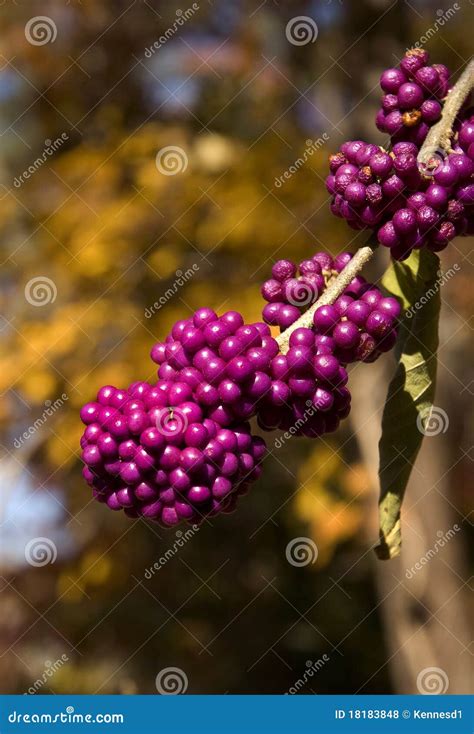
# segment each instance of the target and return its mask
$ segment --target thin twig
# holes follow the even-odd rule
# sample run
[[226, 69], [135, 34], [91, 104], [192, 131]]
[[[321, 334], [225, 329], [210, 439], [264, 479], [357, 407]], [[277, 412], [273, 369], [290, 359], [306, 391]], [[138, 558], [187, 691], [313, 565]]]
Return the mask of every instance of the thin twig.
[[471, 60], [459, 78], [455, 85], [448, 94], [444, 102], [441, 119], [431, 128], [418, 154], [417, 158], [418, 162], [421, 167], [429, 168], [431, 159], [441, 152], [450, 152], [453, 133], [453, 127], [457, 114], [474, 86], [474, 60]]
[[311, 328], [315, 311], [321, 306], [331, 304], [343, 293], [350, 283], [372, 257], [377, 243], [372, 244], [368, 244], [360, 248], [349, 262], [335, 279], [331, 283], [318, 300], [289, 327], [276, 338], [282, 353], [284, 354], [288, 351], [289, 345], [289, 339], [292, 333], [297, 329], [302, 327]]

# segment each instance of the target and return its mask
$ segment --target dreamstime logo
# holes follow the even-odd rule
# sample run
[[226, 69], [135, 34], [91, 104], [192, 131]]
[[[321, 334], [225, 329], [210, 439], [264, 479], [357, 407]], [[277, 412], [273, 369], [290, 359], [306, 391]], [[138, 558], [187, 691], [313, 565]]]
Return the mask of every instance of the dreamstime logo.
[[40, 156], [37, 157], [34, 162], [27, 167], [22, 173], [13, 180], [13, 184], [16, 188], [20, 188], [25, 181], [26, 180], [31, 178], [39, 169], [65, 142], [69, 140], [69, 136], [65, 131], [61, 135], [53, 140], [49, 139], [50, 138], [45, 139], [45, 146]]
[[286, 560], [293, 566], [300, 567], [315, 563], [318, 556], [318, 549], [313, 540], [307, 537], [297, 537], [289, 542], [286, 547]]
[[406, 579], [412, 579], [418, 571], [422, 570], [424, 566], [438, 554], [456, 534], [460, 531], [461, 527], [456, 523], [446, 531], [438, 530], [437, 533], [437, 538], [432, 547], [428, 549], [424, 555], [409, 569], [407, 568], [405, 573]]
[[316, 288], [308, 283], [298, 281], [288, 289], [287, 298], [288, 302], [293, 305], [299, 307], [305, 307], [315, 302], [318, 297], [318, 292]]
[[190, 7], [184, 10], [178, 9], [176, 11], [176, 19], [173, 23], [151, 46], [146, 49], [144, 54], [147, 59], [151, 58], [156, 51], [163, 47], [166, 42], [172, 38], [179, 29], [181, 27], [190, 19], [199, 8], [199, 4], [195, 1]]
[[446, 673], [443, 669], [436, 667], [429, 667], [421, 670], [417, 677], [417, 688], [422, 695], [438, 695], [443, 694], [448, 690], [449, 684], [449, 679]]
[[145, 571], [144, 576], [145, 580], [150, 580], [156, 572], [160, 570], [164, 565], [176, 555], [179, 551], [199, 530], [199, 525], [194, 524], [184, 532], [180, 530], [176, 531], [176, 539], [172, 546], [168, 548], [162, 556], [150, 567]]
[[181, 147], [170, 145], [159, 150], [156, 156], [156, 166], [159, 172], [167, 176], [171, 176], [185, 171], [188, 166], [188, 158], [186, 152]]
[[55, 302], [57, 295], [57, 287], [53, 280], [45, 276], [38, 276], [29, 280], [24, 289], [24, 294], [27, 302], [36, 307], [40, 307]]
[[30, 695], [35, 695], [37, 691], [41, 689], [54, 675], [63, 665], [69, 661], [67, 654], [63, 654], [60, 658], [53, 662], [49, 660], [45, 661], [45, 667], [42, 674], [28, 689], [26, 693]]
[[35, 16], [28, 21], [25, 26], [25, 37], [30, 44], [37, 46], [41, 46], [55, 41], [57, 36], [57, 28], [55, 23], [49, 16]]
[[58, 409], [63, 406], [64, 402], [68, 400], [67, 394], [63, 393], [60, 398], [58, 398], [53, 402], [50, 400], [46, 400], [44, 404], [45, 408], [41, 416], [34, 421], [20, 436], [15, 438], [13, 444], [15, 448], [20, 448], [24, 443], [27, 440], [39, 430], [43, 427], [49, 417], [53, 416]]
[[322, 406], [320, 401], [316, 399], [314, 400], [308, 399], [306, 402], [306, 408], [302, 416], [296, 420], [294, 424], [283, 434], [275, 439], [274, 444], [275, 448], [279, 449], [291, 438], [295, 435], [300, 435], [300, 431], [304, 426], [322, 407], [324, 411], [324, 406]]
[[452, 6], [445, 10], [439, 8], [436, 12], [437, 17], [433, 25], [425, 31], [418, 41], [411, 46], [417, 48], [426, 46], [426, 45], [446, 23], [450, 21], [453, 16], [461, 9], [461, 5], [456, 1]]
[[416, 423], [418, 431], [425, 436], [430, 437], [436, 436], [447, 431], [449, 426], [449, 418], [447, 413], [441, 408], [433, 405], [418, 414]]
[[50, 538], [42, 537], [37, 537], [28, 542], [25, 548], [25, 558], [28, 564], [35, 567], [42, 567], [55, 562], [57, 558], [57, 548], [54, 542]]
[[306, 147], [303, 152], [303, 154], [296, 159], [282, 175], [275, 177], [274, 182], [275, 187], [278, 188], [282, 187], [292, 176], [300, 170], [311, 157], [315, 153], [329, 140], [329, 134], [323, 131], [322, 135], [315, 140], [309, 139], [306, 140]]
[[156, 421], [156, 427], [161, 434], [167, 437], [171, 437], [185, 432], [188, 425], [188, 419], [186, 414], [178, 408], [174, 407], [166, 407], [159, 412]]
[[167, 289], [163, 295], [149, 307], [146, 308], [144, 314], [147, 319], [151, 318], [154, 314], [164, 306], [169, 300], [175, 296], [179, 289], [183, 287], [200, 269], [198, 264], [194, 263], [191, 267], [186, 269], [184, 272], [179, 268], [176, 272], [176, 278], [172, 284]]
[[306, 669], [302, 677], [297, 680], [289, 689], [287, 693], [291, 695], [297, 694], [299, 690], [305, 686], [309, 679], [310, 679], [331, 659], [325, 652], [322, 657], [315, 661], [309, 660], [306, 661]]
[[289, 20], [286, 26], [285, 34], [288, 41], [293, 45], [300, 46], [315, 42], [318, 36], [318, 27], [315, 21], [310, 16], [296, 16]]
[[188, 687], [188, 679], [186, 674], [182, 669], [175, 667], [168, 667], [160, 671], [156, 677], [155, 683], [157, 691], [162, 695], [175, 695], [184, 694]]
[[410, 319], [417, 315], [417, 312], [421, 310], [439, 291], [441, 287], [447, 283], [455, 274], [461, 270], [461, 266], [457, 263], [444, 272], [438, 271], [438, 277], [431, 288], [416, 302], [405, 312], [405, 318]]

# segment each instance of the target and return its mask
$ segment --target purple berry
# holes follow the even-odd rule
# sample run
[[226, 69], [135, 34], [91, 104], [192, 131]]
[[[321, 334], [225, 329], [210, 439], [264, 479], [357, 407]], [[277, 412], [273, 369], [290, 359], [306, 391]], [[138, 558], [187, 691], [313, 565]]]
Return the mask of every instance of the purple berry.
[[432, 100], [425, 100], [421, 106], [421, 112], [423, 121], [428, 124], [431, 125], [438, 121], [441, 116], [442, 108], [438, 101]]
[[281, 282], [275, 279], [272, 279], [265, 281], [261, 287], [261, 293], [264, 299], [270, 303], [274, 303], [280, 301], [282, 297], [282, 293]]
[[366, 198], [366, 188], [362, 183], [358, 182], [351, 183], [345, 188], [344, 195], [347, 201], [354, 206], [358, 207], [362, 206], [365, 202]]
[[397, 93], [401, 85], [406, 82], [406, 77], [404, 73], [400, 70], [395, 68], [391, 68], [384, 71], [380, 78], [380, 85], [384, 92], [393, 94]]
[[394, 110], [385, 116], [384, 123], [384, 129], [388, 134], [393, 135], [397, 133], [402, 129], [403, 125], [403, 119], [402, 115], [398, 110]]
[[368, 317], [365, 327], [368, 333], [374, 337], [379, 339], [385, 336], [392, 328], [392, 320], [389, 315], [381, 311], [375, 310]]
[[292, 262], [288, 260], [279, 260], [273, 265], [272, 270], [272, 275], [275, 280], [282, 282], [287, 279], [295, 276], [296, 272], [296, 265]]
[[415, 212], [407, 208], [400, 209], [393, 215], [393, 223], [395, 230], [399, 236], [403, 237], [413, 232], [416, 228], [417, 220]]
[[339, 368], [339, 362], [333, 355], [319, 355], [314, 358], [313, 364], [315, 377], [320, 380], [326, 382], [332, 382], [338, 376]]
[[431, 206], [433, 208], [438, 211], [443, 211], [447, 207], [448, 199], [448, 194], [445, 188], [437, 184], [431, 184], [428, 188], [425, 193], [427, 205]]
[[392, 248], [397, 246], [400, 241], [392, 222], [389, 221], [380, 228], [377, 233], [380, 244], [386, 247]]
[[422, 89], [418, 84], [411, 82], [406, 82], [399, 87], [397, 95], [398, 101], [401, 109], [406, 110], [420, 107], [423, 101], [424, 97]]
[[321, 331], [330, 331], [338, 321], [339, 316], [334, 306], [327, 305], [319, 307], [314, 313], [313, 320], [314, 325]]
[[349, 321], [345, 321], [336, 325], [333, 331], [332, 335], [336, 345], [342, 349], [351, 349], [358, 345], [359, 337], [359, 329], [355, 324]]

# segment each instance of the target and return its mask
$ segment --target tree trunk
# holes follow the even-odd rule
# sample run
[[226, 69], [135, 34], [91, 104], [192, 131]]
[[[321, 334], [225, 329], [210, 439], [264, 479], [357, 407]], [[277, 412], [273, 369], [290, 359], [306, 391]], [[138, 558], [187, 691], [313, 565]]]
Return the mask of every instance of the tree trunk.
[[[446, 497], [449, 449], [445, 435], [426, 437], [411, 476], [402, 510], [403, 542], [401, 556], [391, 561], [373, 560], [381, 601], [381, 610], [389, 654], [387, 664], [391, 667], [395, 692], [407, 694], [427, 692], [469, 693], [470, 670], [469, 637], [461, 537], [462, 519]], [[370, 366], [355, 367], [351, 377], [353, 399], [352, 422], [363, 459], [370, 473], [373, 510], [370, 514], [368, 530], [373, 542], [377, 542], [378, 462], [378, 442], [380, 435], [380, 422], [392, 365], [382, 360]], [[440, 546], [442, 539], [451, 528], [450, 537]], [[440, 669], [431, 672], [427, 668]]]

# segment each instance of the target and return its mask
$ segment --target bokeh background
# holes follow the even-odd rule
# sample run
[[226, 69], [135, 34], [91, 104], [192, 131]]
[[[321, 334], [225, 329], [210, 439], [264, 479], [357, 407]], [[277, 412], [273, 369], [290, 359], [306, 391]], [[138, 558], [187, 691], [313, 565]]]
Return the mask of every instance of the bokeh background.
[[[346, 138], [385, 142], [373, 123], [379, 97], [378, 76], [420, 38], [436, 62], [448, 64], [456, 75], [469, 58], [473, 2], [288, 1], [201, 0], [197, 4], [154, 0], [2, 0], [0, 56], [1, 385], [0, 670], [3, 693], [156, 693], [156, 675], [168, 666], [181, 669], [192, 693], [285, 693], [298, 683], [299, 693], [419, 693], [420, 675], [433, 666], [448, 693], [467, 693], [470, 684], [469, 593], [472, 559], [468, 551], [472, 471], [472, 305], [472, 239], [456, 240], [442, 256], [443, 269], [460, 266], [442, 289], [440, 372], [436, 402], [449, 416], [445, 432], [426, 439], [409, 487], [404, 510], [404, 549], [400, 560], [378, 563], [372, 549], [377, 540], [377, 439], [392, 357], [352, 369], [354, 409], [341, 431], [322, 440], [291, 439], [282, 446], [270, 435], [264, 474], [233, 515], [214, 519], [177, 547], [178, 534], [141, 521], [134, 522], [93, 502], [80, 473], [78, 409], [104, 384], [125, 386], [134, 379], [155, 379], [148, 350], [175, 322], [203, 304], [220, 311], [238, 307], [250, 321], [258, 319], [262, 305], [258, 288], [277, 258], [303, 259], [318, 250], [354, 250], [364, 238], [330, 215], [324, 182], [328, 155]], [[311, 538], [318, 550], [316, 562], [295, 568], [286, 559], [286, 546], [296, 537]], [[313, 39], [300, 45], [288, 41], [286, 23], [300, 14], [314, 20]], [[46, 537], [57, 551], [48, 563], [27, 563], [29, 542]], [[156, 156], [170, 145], [183, 151], [172, 176], [160, 170]], [[387, 265], [385, 253], [379, 253], [368, 274], [377, 280]], [[307, 150], [306, 161], [288, 180], [277, 180]], [[46, 35], [35, 36], [31, 19], [45, 15]], [[435, 546], [438, 550], [420, 571], [409, 570]], [[148, 579], [146, 571], [169, 550], [167, 562]], [[181, 286], [175, 282], [191, 268], [194, 274]], [[151, 48], [166, 33], [160, 49]]]

